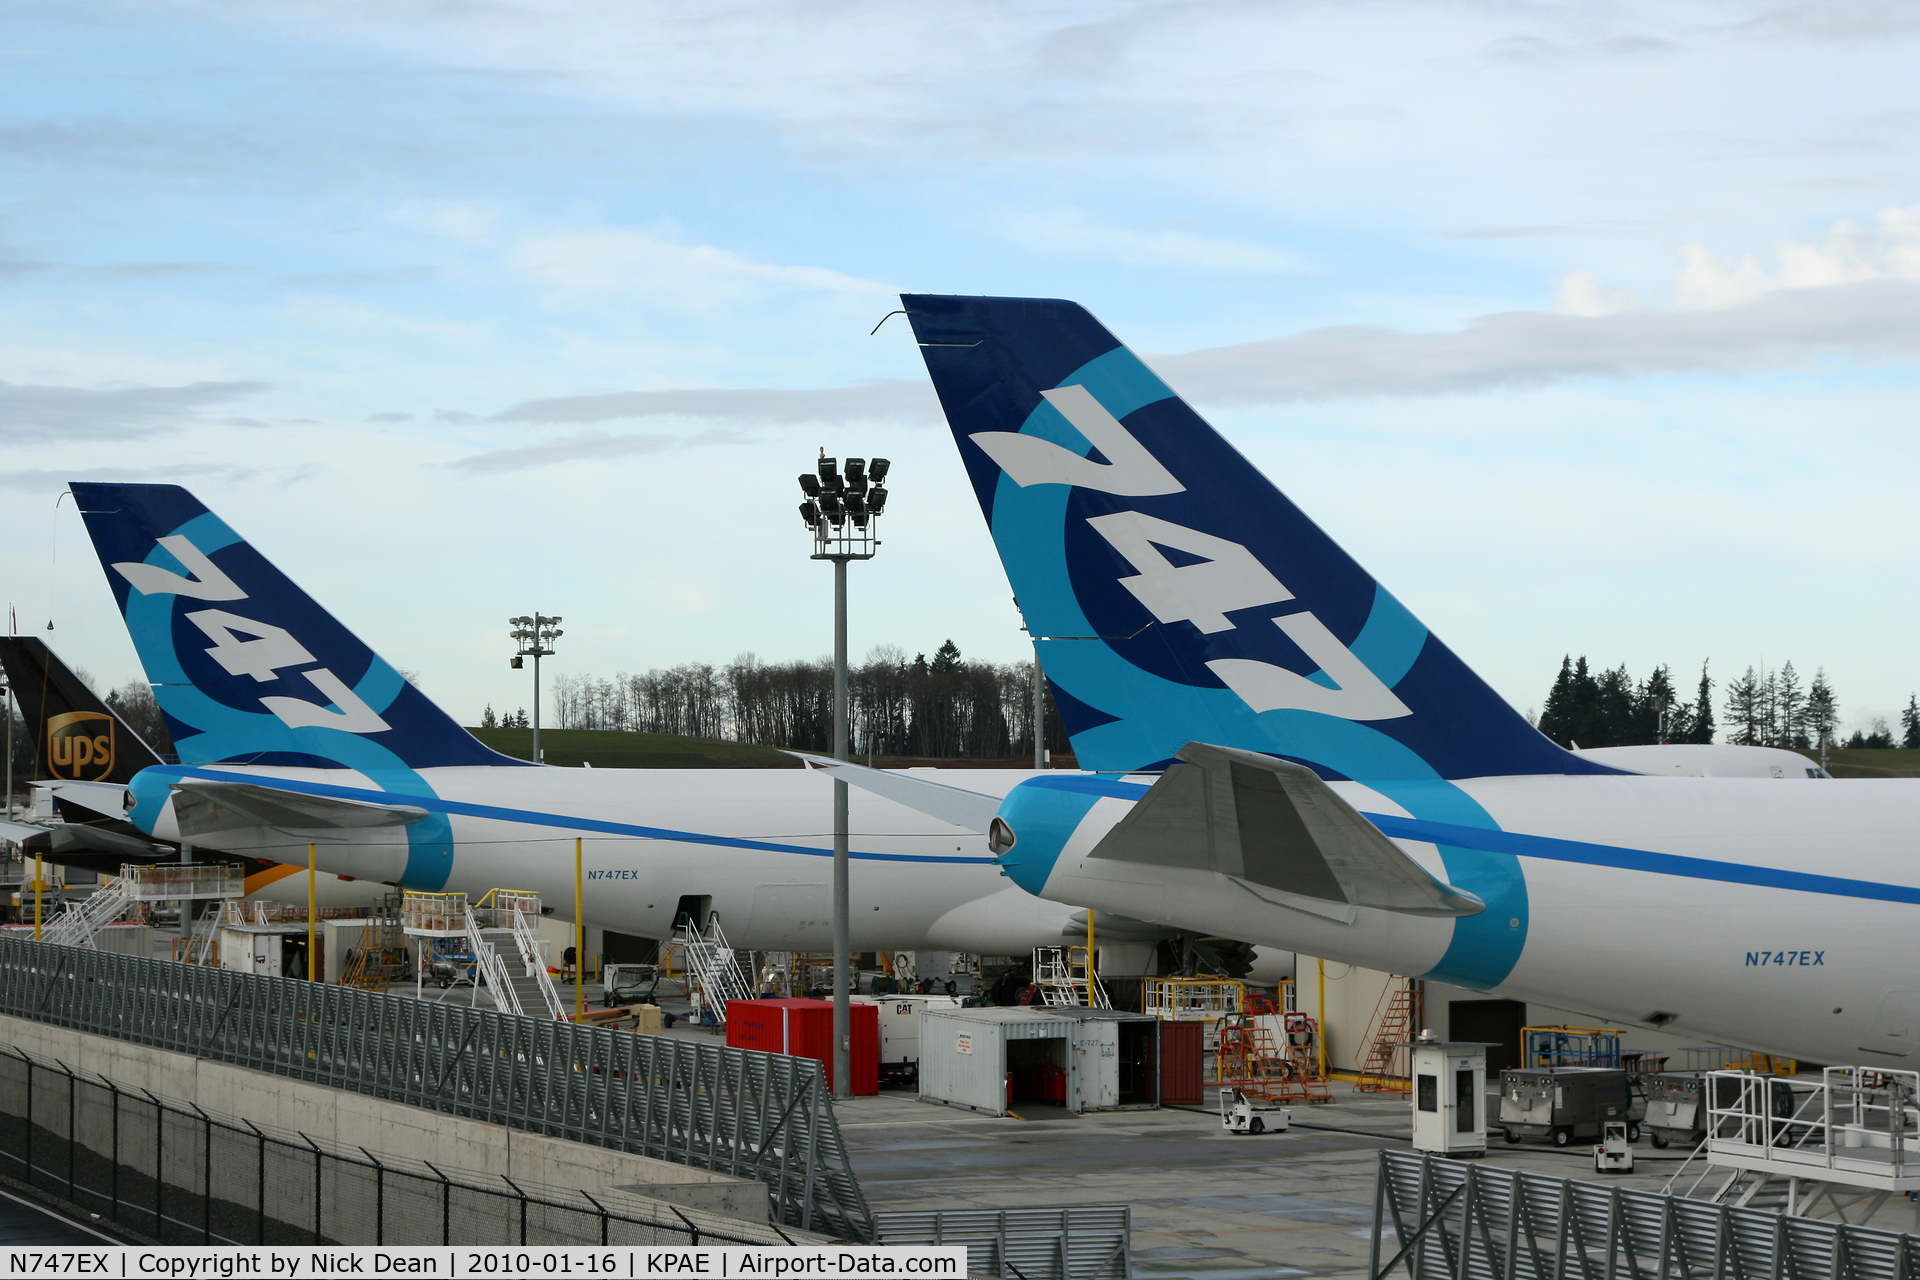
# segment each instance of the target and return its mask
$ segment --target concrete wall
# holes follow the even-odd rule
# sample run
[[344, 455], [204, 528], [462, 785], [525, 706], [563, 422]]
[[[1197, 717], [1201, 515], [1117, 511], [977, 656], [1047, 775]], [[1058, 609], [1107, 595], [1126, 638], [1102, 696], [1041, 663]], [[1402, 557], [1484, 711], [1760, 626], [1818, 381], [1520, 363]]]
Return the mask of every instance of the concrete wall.
[[610, 1187], [757, 1222], [768, 1222], [769, 1198], [764, 1183], [402, 1105], [390, 1101], [12, 1017], [0, 1016], [0, 1042], [79, 1071], [102, 1076], [129, 1090], [146, 1089], [157, 1095], [330, 1143], [484, 1175], [499, 1175], [559, 1188], [591, 1191]]

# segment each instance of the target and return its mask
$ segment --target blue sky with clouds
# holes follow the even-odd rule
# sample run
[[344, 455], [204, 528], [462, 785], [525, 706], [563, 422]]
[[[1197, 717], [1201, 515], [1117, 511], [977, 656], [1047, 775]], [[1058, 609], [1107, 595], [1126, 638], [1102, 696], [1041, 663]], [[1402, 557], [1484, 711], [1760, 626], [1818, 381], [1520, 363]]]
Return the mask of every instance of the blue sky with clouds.
[[70, 478], [166, 478], [185, 483], [458, 715], [526, 702], [503, 619], [537, 608], [567, 617], [558, 668], [605, 674], [698, 659], [817, 656], [830, 640], [825, 568], [807, 563], [792, 477], [817, 450], [894, 457], [896, 506], [881, 559], [855, 569], [854, 642], [1020, 658], [1019, 623], [904, 325], [867, 335], [900, 289], [1067, 296], [1088, 304], [1520, 708], [1538, 705], [1561, 654], [1730, 675], [1749, 664], [1825, 665], [1852, 721], [1894, 715], [1920, 680], [1914, 645], [1920, 329], [1920, 19], [1901, 7], [1840, 4], [975, 4], [87, 3], [0, 5], [0, 591], [30, 627], [109, 683], [139, 670], [62, 485]]

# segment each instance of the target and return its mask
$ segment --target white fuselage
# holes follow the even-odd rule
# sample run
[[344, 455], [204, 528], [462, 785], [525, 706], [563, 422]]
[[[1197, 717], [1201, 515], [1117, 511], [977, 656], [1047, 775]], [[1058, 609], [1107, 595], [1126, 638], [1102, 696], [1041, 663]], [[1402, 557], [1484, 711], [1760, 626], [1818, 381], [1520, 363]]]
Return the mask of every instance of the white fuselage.
[[[1470, 926], [1511, 930], [1521, 950], [1509, 969], [1489, 983], [1457, 976], [1476, 965], [1475, 945], [1455, 946], [1456, 921], [1363, 908], [1346, 924], [1263, 899], [1255, 886], [1212, 872], [1087, 857], [1130, 801], [1101, 799], [1068, 841], [1045, 883], [1044, 896], [1189, 930], [1203, 930], [1385, 971], [1435, 978], [1724, 1044], [1832, 1063], [1920, 1065], [1920, 781], [1867, 780], [1786, 786], [1757, 779], [1532, 776], [1467, 780], [1457, 784], [1518, 842], [1515, 852], [1465, 854], [1487, 873], [1521, 878], [1523, 910], [1489, 906], [1503, 918]], [[1334, 782], [1334, 789], [1363, 813], [1405, 817], [1405, 811], [1367, 786]], [[1462, 883], [1434, 844], [1395, 839], [1402, 849], [1442, 880]], [[1498, 951], [1498, 937], [1478, 950]]]
[[[363, 880], [480, 895], [495, 887], [534, 890], [559, 916], [573, 916], [575, 839], [580, 839], [586, 922], [641, 937], [668, 937], [683, 897], [707, 898], [734, 946], [784, 950], [831, 949], [832, 782], [807, 770], [616, 770], [462, 767], [421, 770], [434, 800], [444, 805], [447, 840], [422, 840], [429, 824], [318, 831], [246, 827], [218, 832], [224, 850], [303, 864], [310, 839], [319, 869]], [[984, 838], [855, 789], [850, 797], [850, 930], [853, 949], [932, 949], [1009, 955], [1063, 942], [1076, 910], [1033, 897], [1005, 880], [985, 848]], [[208, 765], [200, 777], [342, 789], [384, 803], [420, 803], [400, 788], [389, 794], [353, 771]], [[1012, 770], [940, 770], [942, 782], [1000, 795], [1031, 774]], [[170, 801], [152, 826], [160, 839], [180, 838]]]

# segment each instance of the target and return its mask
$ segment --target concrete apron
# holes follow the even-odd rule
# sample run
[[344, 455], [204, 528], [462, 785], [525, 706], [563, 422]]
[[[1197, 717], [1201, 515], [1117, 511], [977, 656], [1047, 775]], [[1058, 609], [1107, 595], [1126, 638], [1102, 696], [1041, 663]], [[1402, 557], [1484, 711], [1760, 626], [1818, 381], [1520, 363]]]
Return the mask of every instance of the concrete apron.
[[382, 1099], [0, 1014], [0, 1040], [42, 1060], [57, 1060], [76, 1072], [102, 1076], [128, 1091], [148, 1090], [159, 1097], [301, 1133], [319, 1141], [437, 1165], [443, 1168], [592, 1193], [607, 1188], [760, 1223], [769, 1222], [769, 1194], [764, 1183], [422, 1109]]

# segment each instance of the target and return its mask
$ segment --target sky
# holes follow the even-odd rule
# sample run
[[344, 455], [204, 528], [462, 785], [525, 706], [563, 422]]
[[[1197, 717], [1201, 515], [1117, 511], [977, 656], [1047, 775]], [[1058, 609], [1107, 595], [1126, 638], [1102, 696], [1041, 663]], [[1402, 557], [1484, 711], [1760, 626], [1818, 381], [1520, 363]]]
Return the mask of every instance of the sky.
[[875, 326], [902, 290], [1067, 297], [1088, 306], [1521, 711], [1539, 706], [1564, 653], [1642, 674], [1670, 662], [1680, 685], [1785, 661], [1828, 672], [1849, 727], [1896, 716], [1920, 682], [1920, 517], [1910, 496], [1920, 459], [1920, 10], [1883, 4], [1655, 3], [666, 3], [356, 0], [0, 4], [0, 602], [105, 686], [140, 673], [64, 484], [79, 478], [183, 483], [461, 720], [530, 702], [505, 619], [535, 610], [565, 619], [550, 674], [821, 656], [831, 647], [830, 570], [810, 561], [794, 477], [819, 452], [893, 459], [883, 550], [852, 570], [851, 644], [1024, 661], [1018, 616], [905, 324]]

